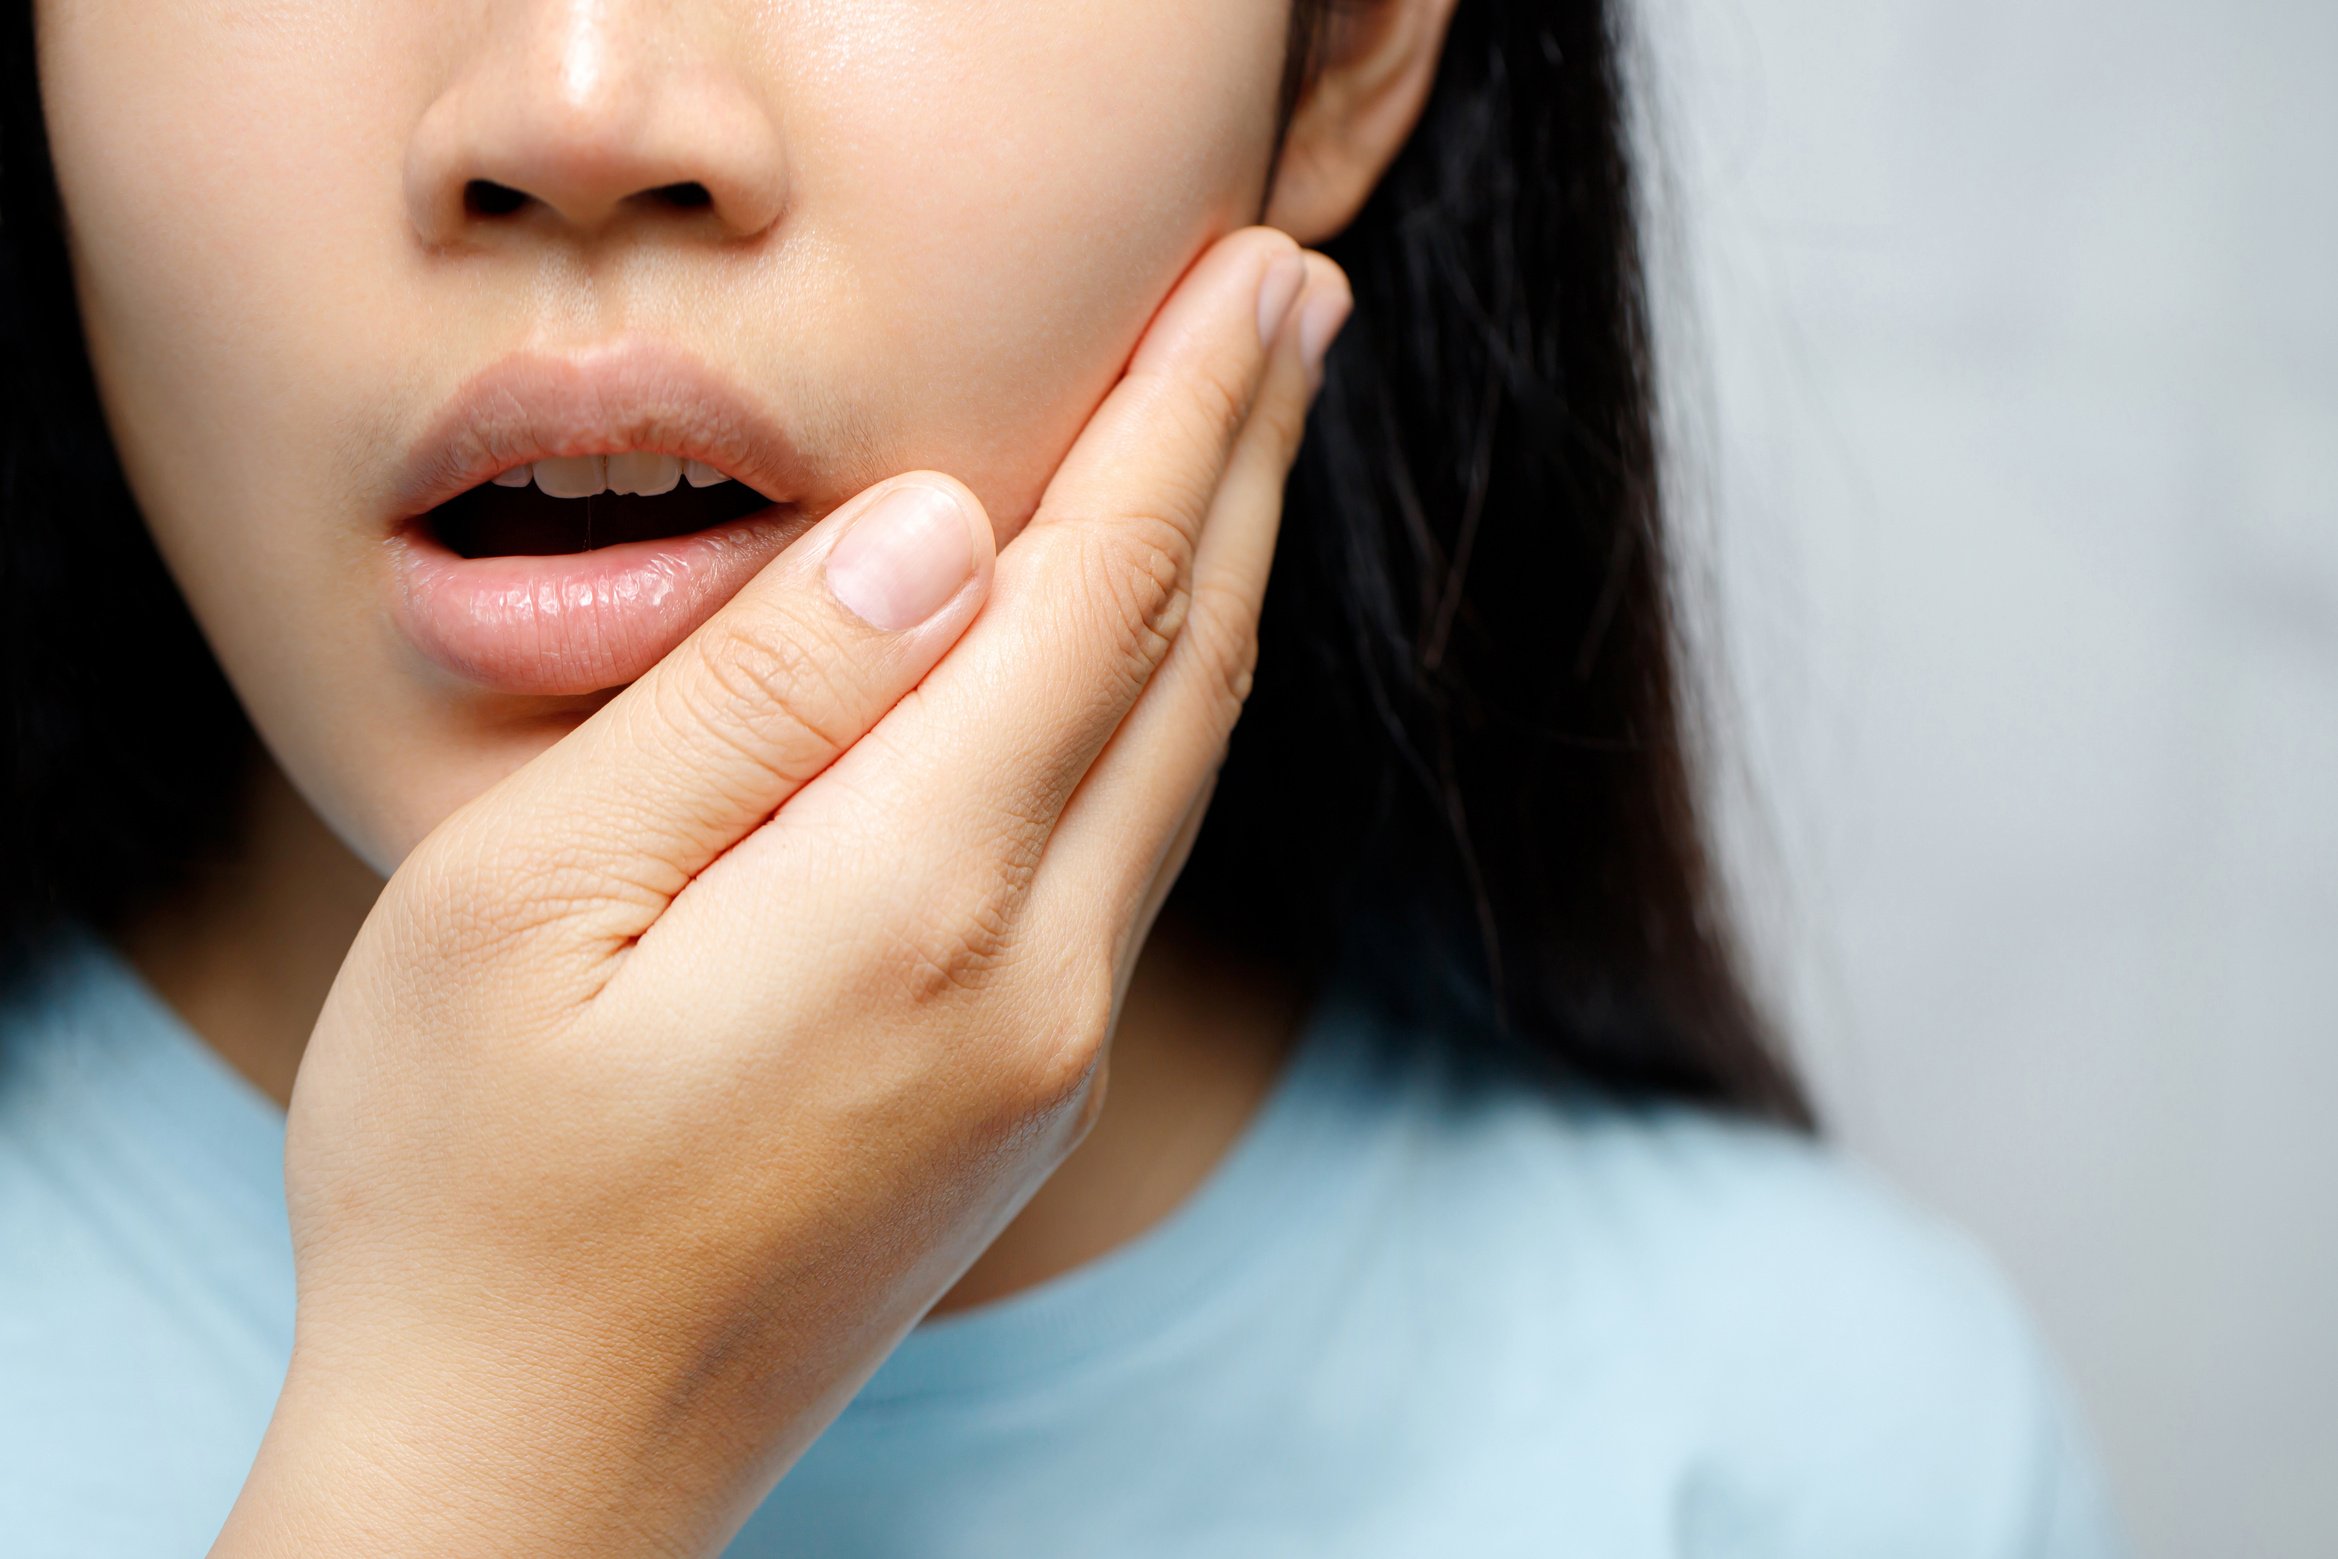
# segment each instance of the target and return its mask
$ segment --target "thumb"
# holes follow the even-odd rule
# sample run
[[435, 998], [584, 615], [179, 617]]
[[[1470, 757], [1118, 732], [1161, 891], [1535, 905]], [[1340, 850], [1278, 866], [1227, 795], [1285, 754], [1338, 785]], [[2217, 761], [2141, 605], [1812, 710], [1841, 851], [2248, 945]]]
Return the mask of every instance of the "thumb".
[[467, 855], [461, 875], [466, 920], [501, 941], [551, 934], [567, 945], [604, 951], [642, 935], [693, 877], [748, 834], [875, 724], [956, 643], [989, 590], [995, 551], [994, 531], [979, 501], [955, 478], [921, 470], [888, 479], [839, 506], [778, 556], [675, 650], [552, 747], [452, 816], [424, 847]]

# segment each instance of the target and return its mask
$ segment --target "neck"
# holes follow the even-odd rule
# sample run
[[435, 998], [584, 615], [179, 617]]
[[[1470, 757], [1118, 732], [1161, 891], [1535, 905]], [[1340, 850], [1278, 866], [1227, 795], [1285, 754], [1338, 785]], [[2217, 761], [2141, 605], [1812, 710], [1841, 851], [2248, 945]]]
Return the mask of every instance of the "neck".
[[[1281, 970], [1245, 963], [1164, 917], [1146, 944], [1114, 1034], [1103, 1109], [1082, 1142], [934, 1308], [937, 1314], [1003, 1297], [1096, 1258], [1160, 1221], [1196, 1188], [1234, 1142], [1276, 1079], [1305, 1010], [1308, 991]], [[333, 834], [264, 753], [244, 802], [237, 847], [172, 900], [113, 928], [113, 939], [140, 974], [210, 1048], [279, 1106], [288, 1103], [302, 1052], [341, 963], [384, 881]]]

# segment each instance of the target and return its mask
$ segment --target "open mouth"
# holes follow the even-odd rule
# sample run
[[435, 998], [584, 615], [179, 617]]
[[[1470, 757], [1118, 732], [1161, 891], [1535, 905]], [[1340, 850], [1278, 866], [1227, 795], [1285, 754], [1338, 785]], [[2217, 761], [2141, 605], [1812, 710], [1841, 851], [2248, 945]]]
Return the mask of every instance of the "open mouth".
[[626, 453], [549, 458], [512, 468], [427, 512], [424, 520], [438, 541], [460, 557], [575, 554], [625, 542], [680, 536], [717, 527], [770, 507], [769, 498], [701, 462], [659, 454]]

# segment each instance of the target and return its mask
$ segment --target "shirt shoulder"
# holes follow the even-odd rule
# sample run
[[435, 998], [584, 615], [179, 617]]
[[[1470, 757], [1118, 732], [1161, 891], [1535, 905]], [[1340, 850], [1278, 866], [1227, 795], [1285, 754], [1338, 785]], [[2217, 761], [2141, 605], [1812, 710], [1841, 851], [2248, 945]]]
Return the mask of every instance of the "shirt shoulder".
[[1590, 1091], [1562, 1091], [1455, 1068], [1429, 1123], [1423, 1194], [1450, 1210], [1428, 1223], [1472, 1248], [1451, 1252], [1454, 1270], [1474, 1269], [1506, 1297], [1512, 1356], [1536, 1360], [1556, 1391], [1587, 1378], [1613, 1394], [1604, 1409], [1673, 1461], [1673, 1513], [1686, 1553], [1727, 1555], [2108, 1556], [2123, 1552], [2106, 1510], [2085, 1430], [2058, 1364], [2005, 1273], [1974, 1238], [1835, 1146], [1788, 1130], [1687, 1105], [1635, 1103]]
[[281, 1125], [261, 1099], [198, 1044], [104, 944], [85, 934], [64, 935], [0, 994], [0, 1378], [0, 1503], [12, 1543], [44, 1555], [199, 1552], [223, 1520], [266, 1424], [290, 1349], [294, 1288], [281, 1188]]

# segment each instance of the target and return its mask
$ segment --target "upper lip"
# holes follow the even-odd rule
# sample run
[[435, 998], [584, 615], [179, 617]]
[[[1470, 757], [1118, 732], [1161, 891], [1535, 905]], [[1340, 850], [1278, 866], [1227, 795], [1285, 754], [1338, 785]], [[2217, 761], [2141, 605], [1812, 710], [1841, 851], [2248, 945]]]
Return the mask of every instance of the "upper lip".
[[797, 500], [806, 482], [800, 456], [780, 424], [735, 383], [680, 346], [645, 337], [627, 337], [577, 352], [516, 352], [486, 367], [461, 383], [406, 454], [394, 487], [396, 522], [403, 525], [507, 469], [542, 458], [640, 451], [700, 460], [777, 503]]

